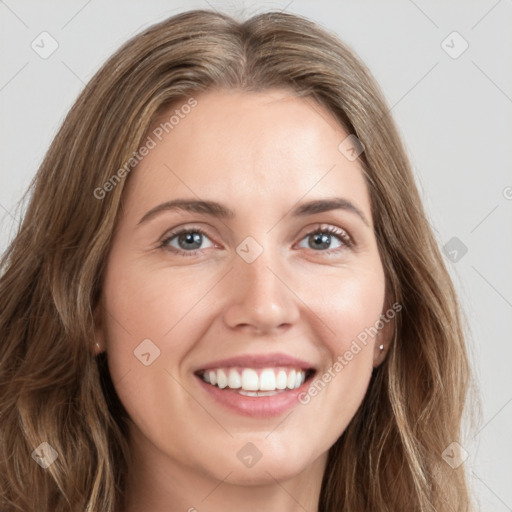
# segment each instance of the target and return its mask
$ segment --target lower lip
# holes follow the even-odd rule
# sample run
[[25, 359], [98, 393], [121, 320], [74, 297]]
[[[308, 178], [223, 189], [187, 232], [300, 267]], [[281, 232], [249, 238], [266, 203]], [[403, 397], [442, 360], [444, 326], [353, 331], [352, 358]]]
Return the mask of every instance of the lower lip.
[[200, 385], [214, 400], [226, 408], [241, 415], [252, 417], [267, 418], [278, 416], [299, 404], [298, 395], [307, 389], [310, 383], [311, 377], [306, 380], [302, 385], [295, 389], [284, 391], [272, 396], [254, 397], [239, 394], [237, 390], [231, 390], [228, 388], [221, 389], [217, 386], [206, 383], [202, 378], [196, 375]]

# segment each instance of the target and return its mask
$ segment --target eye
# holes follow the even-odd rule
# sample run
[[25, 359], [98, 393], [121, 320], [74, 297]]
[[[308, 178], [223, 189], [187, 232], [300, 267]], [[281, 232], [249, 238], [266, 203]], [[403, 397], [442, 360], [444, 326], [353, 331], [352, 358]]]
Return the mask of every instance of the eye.
[[[198, 248], [195, 246], [200, 246], [203, 237], [209, 238], [207, 235], [202, 229], [195, 227], [187, 229], [183, 229], [176, 232], [169, 233], [167, 237], [161, 242], [160, 247], [171, 251], [181, 256], [193, 256], [198, 252]], [[171, 245], [171, 243], [176, 237], [178, 246], [178, 247]], [[193, 250], [183, 250], [183, 247], [188, 248]]]
[[[312, 243], [308, 246], [313, 248], [316, 252], [324, 252], [328, 254], [337, 253], [347, 247], [352, 247], [353, 243], [352, 240], [345, 230], [332, 226], [321, 226], [316, 229], [307, 233], [302, 240], [307, 239]], [[333, 238], [337, 238], [341, 245], [336, 248], [325, 251], [320, 249], [324, 249], [330, 245]]]
[[[317, 228], [308, 232], [301, 240], [309, 239], [311, 242], [310, 246], [316, 252], [323, 252], [329, 255], [353, 246], [352, 240], [345, 230], [332, 226], [318, 226]], [[202, 251], [200, 248], [204, 237], [210, 239], [204, 230], [198, 227], [190, 227], [169, 233], [162, 241], [158, 247], [172, 252], [180, 256], [193, 256]], [[324, 250], [330, 245], [333, 238], [336, 238], [340, 244], [337, 248]], [[174, 240], [177, 245], [173, 245]]]

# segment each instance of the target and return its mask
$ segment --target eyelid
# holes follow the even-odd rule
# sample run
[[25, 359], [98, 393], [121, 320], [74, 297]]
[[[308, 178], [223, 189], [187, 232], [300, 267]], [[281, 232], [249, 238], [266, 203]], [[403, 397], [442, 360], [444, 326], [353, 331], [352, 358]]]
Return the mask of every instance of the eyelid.
[[[341, 240], [342, 246], [334, 249], [320, 250], [308, 249], [311, 251], [326, 255], [328, 257], [336, 256], [342, 251], [349, 249], [353, 250], [357, 244], [347, 229], [334, 225], [325, 223], [315, 223], [310, 227], [306, 227], [295, 237], [299, 237], [299, 243], [306, 237], [319, 232], [327, 233]], [[186, 224], [172, 229], [166, 232], [160, 239], [157, 247], [179, 256], [194, 256], [198, 253], [202, 253], [206, 249], [196, 249], [188, 251], [171, 247], [166, 243], [168, 242], [181, 234], [189, 232], [196, 232], [208, 238], [218, 248], [219, 246], [214, 237], [211, 237], [208, 231], [197, 225]]]
[[[304, 232], [301, 232], [300, 239], [301, 240], [305, 237], [313, 234], [317, 232], [326, 232], [341, 239], [343, 243], [351, 247], [356, 244], [355, 243], [354, 239], [346, 229], [332, 224], [324, 223], [316, 223], [311, 227], [304, 228]], [[329, 252], [327, 251], [318, 251], [321, 252]]]
[[169, 241], [173, 239], [181, 234], [189, 232], [196, 232], [206, 237], [212, 241], [214, 245], [219, 245], [209, 233], [204, 229], [196, 225], [185, 225], [183, 226], [177, 227], [167, 231], [165, 233], [159, 240], [157, 243], [157, 248], [167, 249], [171, 252], [177, 253], [180, 252], [185, 252], [189, 254], [193, 254], [197, 252], [203, 251], [205, 249], [198, 249], [190, 251], [184, 251], [165, 245]]

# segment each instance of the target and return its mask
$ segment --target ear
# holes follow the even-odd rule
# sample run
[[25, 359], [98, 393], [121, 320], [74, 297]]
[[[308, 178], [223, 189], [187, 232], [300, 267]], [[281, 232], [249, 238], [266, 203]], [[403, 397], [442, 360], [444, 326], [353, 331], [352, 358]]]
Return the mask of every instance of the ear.
[[389, 318], [385, 313], [391, 308], [385, 308], [380, 318], [382, 322], [383, 326], [378, 332], [375, 337], [374, 346], [374, 356], [373, 367], [375, 368], [379, 366], [383, 363], [389, 351], [395, 327], [395, 322], [394, 318]]
[[95, 355], [97, 355], [105, 350], [105, 338], [103, 324], [103, 319], [102, 302], [100, 298], [95, 309], [94, 314], [94, 340], [95, 342], [93, 350]]
[[390, 344], [390, 339], [393, 329], [393, 320], [391, 320], [380, 330], [375, 338], [374, 345], [374, 354], [373, 367], [375, 368], [379, 366], [383, 363], [386, 357], [389, 350]]

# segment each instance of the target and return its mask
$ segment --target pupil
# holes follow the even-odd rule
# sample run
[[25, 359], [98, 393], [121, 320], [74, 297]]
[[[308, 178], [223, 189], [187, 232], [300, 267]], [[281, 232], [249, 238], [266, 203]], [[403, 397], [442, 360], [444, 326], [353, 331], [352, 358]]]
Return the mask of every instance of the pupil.
[[330, 236], [325, 234], [319, 233], [312, 235], [314, 238], [317, 249], [320, 246], [316, 243], [318, 242], [322, 245], [323, 243], [322, 248], [327, 248], [329, 244], [329, 242]]
[[194, 249], [199, 247], [201, 244], [201, 234], [197, 233], [188, 233], [180, 236], [180, 241], [185, 241], [188, 243], [196, 243], [198, 247], [193, 247]]
[[[314, 240], [314, 245], [318, 248], [328, 248], [330, 239], [330, 235], [324, 234], [320, 232], [313, 235], [312, 236]], [[180, 236], [180, 242], [185, 240], [187, 244], [195, 243], [198, 245], [193, 249], [198, 248], [201, 244], [201, 233], [188, 233]]]

